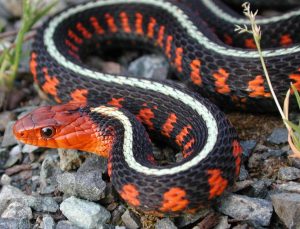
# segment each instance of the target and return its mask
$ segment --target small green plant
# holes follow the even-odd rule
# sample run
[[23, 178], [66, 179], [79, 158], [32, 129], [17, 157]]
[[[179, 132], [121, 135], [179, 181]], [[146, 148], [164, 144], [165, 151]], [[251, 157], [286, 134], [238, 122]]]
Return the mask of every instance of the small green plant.
[[[266, 79], [270, 89], [270, 91], [275, 102], [282, 119], [288, 131], [289, 135], [289, 144], [294, 154], [291, 156], [300, 158], [300, 121], [298, 125], [288, 120], [288, 108], [290, 93], [290, 89], [288, 90], [284, 104], [284, 110], [281, 106], [273, 89], [271, 81], [267, 69], [262, 52], [260, 44], [261, 38], [261, 31], [260, 27], [256, 23], [255, 18], [258, 12], [258, 11], [253, 13], [250, 9], [250, 3], [246, 2], [242, 5], [244, 14], [249, 20], [251, 25], [251, 29], [249, 29], [246, 24], [242, 27], [237, 24], [235, 30], [239, 33], [248, 33], [252, 34], [259, 54], [260, 59]], [[300, 98], [299, 94], [297, 90], [293, 84], [291, 84], [292, 89], [296, 97], [299, 108], [300, 110]]]
[[[22, 45], [25, 39], [26, 34], [30, 31], [36, 22], [42, 17], [47, 14], [50, 10], [57, 2], [56, 0], [50, 4], [46, 5], [43, 1], [29, 0], [23, 0], [23, 8], [21, 26], [14, 41], [12, 45], [8, 47], [2, 49], [0, 57], [0, 91], [5, 93], [9, 91], [13, 87], [13, 83], [17, 74], [18, 69], [20, 61], [22, 54]], [[3, 40], [2, 42], [2, 48], [3, 46]], [[3, 93], [2, 98], [3, 100]], [[0, 103], [1, 105], [1, 98]]]

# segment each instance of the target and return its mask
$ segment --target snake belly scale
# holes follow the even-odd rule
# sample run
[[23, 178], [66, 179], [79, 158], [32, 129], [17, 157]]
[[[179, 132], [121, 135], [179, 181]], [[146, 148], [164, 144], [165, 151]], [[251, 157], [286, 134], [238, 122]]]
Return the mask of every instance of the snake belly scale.
[[[104, 0], [90, 2], [72, 7], [50, 18], [37, 33], [32, 49], [30, 67], [35, 81], [45, 93], [51, 96], [58, 103], [67, 104], [39, 108], [18, 121], [14, 127], [15, 137], [28, 144], [56, 148], [73, 148], [95, 153], [108, 158], [108, 173], [115, 188], [127, 203], [148, 212], [154, 211], [165, 214], [174, 214], [184, 211], [192, 212], [220, 196], [228, 187], [232, 186], [239, 171], [242, 150], [240, 146], [236, 132], [219, 109], [197, 93], [201, 91], [205, 95], [228, 106], [246, 109], [254, 105], [257, 109], [272, 110], [274, 106], [269, 91], [265, 88], [258, 57], [255, 51], [244, 50], [224, 45], [185, 5], [178, 1], [154, 0]], [[194, 91], [185, 89], [173, 82], [149, 80], [102, 73], [84, 64], [86, 56], [113, 45], [141, 46], [158, 51], [164, 54], [177, 78], [189, 84]], [[274, 50], [266, 50], [264, 54], [271, 69], [277, 69], [274, 78], [277, 83], [275, 89], [280, 95], [285, 89], [279, 82], [293, 80], [297, 82], [298, 78], [291, 78], [291, 74], [297, 74], [299, 62], [299, 46]], [[164, 166], [158, 165], [153, 158], [151, 139], [165, 143], [182, 152], [183, 160], [175, 164]], [[289, 67], [281, 66], [289, 58]]]

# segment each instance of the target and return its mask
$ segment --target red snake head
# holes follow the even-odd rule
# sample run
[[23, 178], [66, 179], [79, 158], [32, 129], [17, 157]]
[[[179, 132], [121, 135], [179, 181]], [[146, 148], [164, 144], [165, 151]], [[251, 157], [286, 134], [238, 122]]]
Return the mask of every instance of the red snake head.
[[65, 104], [63, 105], [41, 107], [36, 109], [16, 122], [13, 128], [13, 133], [17, 139], [26, 144], [34, 145], [42, 147], [54, 148], [75, 149], [96, 153], [107, 158], [112, 144], [113, 136], [108, 136], [101, 133], [98, 126], [89, 116], [89, 108], [83, 107], [77, 104]]

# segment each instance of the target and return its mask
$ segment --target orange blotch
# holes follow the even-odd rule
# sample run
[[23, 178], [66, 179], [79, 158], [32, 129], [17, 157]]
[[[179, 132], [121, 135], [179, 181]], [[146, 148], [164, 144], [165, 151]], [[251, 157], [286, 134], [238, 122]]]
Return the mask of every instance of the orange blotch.
[[191, 73], [190, 75], [192, 82], [196, 85], [200, 86], [202, 83], [202, 78], [200, 74], [201, 61], [197, 59], [196, 59], [192, 61], [190, 65], [191, 69]]
[[79, 48], [70, 41], [71, 40], [65, 39], [65, 43], [72, 51], [77, 52], [78, 52]]
[[89, 39], [92, 37], [92, 34], [86, 29], [82, 23], [78, 22], [76, 25], [77, 30], [82, 34], [84, 38]]
[[185, 137], [187, 136], [189, 132], [192, 128], [191, 125], [186, 125], [188, 126], [183, 127], [181, 131], [176, 137], [176, 142], [178, 146], [182, 146], [182, 142], [183, 142]]
[[69, 28], [68, 32], [68, 36], [74, 41], [76, 42], [74, 43], [81, 44], [83, 43], [83, 40], [79, 37], [71, 30]]
[[252, 49], [256, 49], [256, 45], [254, 39], [250, 38], [249, 39], [245, 39], [245, 47]]
[[51, 76], [48, 74], [48, 70], [45, 66], [42, 70], [44, 74], [45, 78], [45, 82], [42, 86], [42, 88], [44, 92], [49, 94], [53, 96], [56, 102], [61, 103], [61, 101], [57, 94], [57, 86], [59, 85], [59, 81], [56, 76]]
[[159, 46], [163, 47], [163, 41], [165, 30], [165, 26], [160, 26], [158, 33], [158, 35], [157, 42]]
[[38, 83], [37, 76], [37, 65], [38, 67], [37, 58], [37, 54], [34, 52], [31, 53], [30, 66], [30, 70], [33, 76], [35, 83], [39, 84]]
[[104, 32], [104, 30], [100, 25], [96, 17], [91, 17], [89, 18], [92, 25], [97, 34], [103, 34]]
[[75, 58], [76, 59], [78, 59], [79, 61], [80, 58], [78, 54], [71, 50], [68, 50], [68, 54]]
[[186, 158], [192, 154], [192, 151], [190, 150], [194, 143], [195, 143], [195, 139], [193, 137], [191, 140], [186, 143], [183, 147], [183, 151], [182, 153], [184, 158]]
[[143, 110], [142, 108], [137, 116], [136, 116], [138, 120], [142, 122], [144, 124], [150, 129], [152, 130], [154, 129], [154, 125], [152, 121], [150, 120], [154, 118], [154, 114], [152, 110], [149, 108], [143, 108]]
[[171, 50], [173, 38], [171, 35], [168, 35], [167, 37], [166, 44], [165, 53], [168, 58], [171, 58]]
[[[299, 92], [300, 90], [300, 67], [296, 73], [293, 73], [289, 75], [289, 79], [290, 79], [294, 81], [293, 84]], [[293, 90], [291, 90], [291, 93], [293, 93]]]
[[212, 199], [216, 197], [221, 195], [227, 187], [228, 183], [228, 181], [222, 177], [222, 173], [220, 169], [211, 169], [207, 171], [207, 173], [210, 177], [209, 176], [208, 182], [210, 186], [209, 197], [208, 199]]
[[112, 174], [112, 153], [110, 153], [108, 159], [107, 167], [108, 171], [108, 174], [110, 178]]
[[125, 100], [123, 99], [125, 98], [112, 98], [111, 101], [110, 100], [107, 104], [117, 107], [121, 108], [124, 106], [120, 103]]
[[182, 70], [182, 60], [183, 48], [179, 47], [180, 48], [176, 48], [175, 55], [176, 55], [175, 60], [175, 65], [177, 69], [178, 72], [182, 72], [183, 68]]
[[140, 13], [136, 13], [135, 16], [136, 16], [135, 23], [135, 29], [137, 34], [143, 35], [144, 33], [142, 24], [143, 22], [143, 15]]
[[233, 40], [231, 36], [227, 34], [224, 34], [224, 42], [229, 45], [232, 45], [233, 44]]
[[247, 98], [241, 98], [235, 95], [233, 95], [232, 97], [231, 95], [231, 100], [235, 103], [237, 107], [239, 107], [243, 109], [246, 109], [246, 106]]
[[217, 92], [223, 94], [230, 93], [231, 91], [228, 84], [225, 82], [228, 80], [229, 74], [225, 69], [221, 68], [215, 73], [213, 73], [213, 77], [217, 80], [215, 82], [216, 90]]
[[121, 12], [119, 16], [120, 16], [120, 18], [122, 26], [124, 32], [129, 33], [131, 32], [131, 29], [129, 23], [128, 14], [127, 16], [126, 12]]
[[157, 20], [152, 17], [150, 17], [150, 21], [149, 21], [147, 29], [148, 31], [147, 30], [147, 35], [149, 38], [153, 38], [154, 34], [154, 28], [157, 22], [155, 21]]
[[233, 148], [233, 155], [235, 159], [236, 170], [235, 172], [236, 176], [238, 176], [240, 171], [241, 159], [242, 154], [243, 150], [241, 146], [237, 140], [234, 140], [232, 144]]
[[165, 123], [163, 124], [161, 133], [163, 133], [161, 134], [167, 137], [170, 137], [170, 133], [172, 132], [174, 128], [174, 124], [177, 122], [177, 118], [176, 114], [172, 113], [168, 116], [168, 117]]
[[70, 97], [71, 95], [71, 101], [69, 102], [73, 102], [82, 104], [86, 105], [87, 103], [87, 98], [88, 90], [86, 89], [77, 89], [72, 92], [71, 91]]
[[110, 32], [114, 33], [118, 31], [118, 29], [115, 23], [114, 17], [111, 15], [107, 13], [106, 12], [105, 17], [106, 21], [109, 28]]
[[248, 90], [252, 91], [249, 94], [250, 97], [257, 97], [261, 96], [266, 97], [271, 97], [271, 93], [265, 92], [264, 81], [263, 77], [260, 75], [258, 75], [254, 80], [250, 81], [249, 80], [248, 86]]
[[139, 193], [139, 192], [135, 185], [131, 184], [125, 184], [120, 192], [120, 196], [131, 205], [136, 207], [140, 205], [140, 200], [138, 199]]
[[160, 209], [163, 212], [167, 212], [171, 211], [173, 212], [180, 211], [186, 208], [189, 203], [189, 202], [186, 197], [186, 191], [182, 188], [176, 187], [172, 187], [174, 188], [170, 188], [169, 191], [165, 192], [163, 196], [163, 201], [162, 205]]
[[293, 42], [293, 41], [290, 36], [291, 35], [285, 34], [287, 35], [282, 35], [280, 38], [280, 44], [283, 46], [287, 46], [292, 44]]

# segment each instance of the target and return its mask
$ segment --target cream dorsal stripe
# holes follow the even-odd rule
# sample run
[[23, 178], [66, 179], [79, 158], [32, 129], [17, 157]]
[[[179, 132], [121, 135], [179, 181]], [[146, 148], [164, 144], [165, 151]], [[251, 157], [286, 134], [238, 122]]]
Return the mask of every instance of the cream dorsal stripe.
[[[45, 31], [44, 40], [46, 45], [49, 52], [54, 58], [58, 59], [59, 55], [60, 55], [55, 46], [52, 38], [55, 30], [59, 24], [69, 17], [75, 14], [92, 8], [110, 5], [121, 4], [130, 4], [135, 3], [140, 4], [151, 5], [159, 7], [175, 18], [182, 27], [186, 29], [188, 34], [203, 46], [206, 48], [222, 55], [238, 57], [243, 58], [259, 58], [259, 54], [255, 51], [244, 51], [244, 50], [225, 47], [213, 42], [207, 38], [204, 34], [199, 31], [193, 23], [188, 17], [181, 9], [174, 5], [169, 2], [162, 0], [101, 0], [103, 1], [90, 2], [86, 4], [79, 5], [64, 12], [59, 15], [51, 20], [48, 27]], [[300, 52], [300, 45], [288, 48], [284, 48], [268, 50], [263, 51], [263, 57], [272, 57], [279, 56], [296, 53]], [[210, 0], [203, 0], [208, 1]]]

